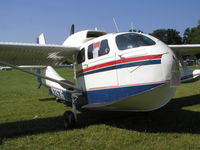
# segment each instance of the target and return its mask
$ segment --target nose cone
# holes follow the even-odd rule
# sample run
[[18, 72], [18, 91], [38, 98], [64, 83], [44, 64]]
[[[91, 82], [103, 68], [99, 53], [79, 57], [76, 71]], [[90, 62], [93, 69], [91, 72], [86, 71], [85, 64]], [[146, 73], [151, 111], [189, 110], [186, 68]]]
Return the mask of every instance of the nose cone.
[[162, 59], [162, 63], [161, 61], [162, 66], [162, 70], [164, 79], [168, 81], [170, 81], [170, 87], [175, 88], [179, 86], [180, 84], [180, 80], [181, 78], [179, 69], [179, 65], [178, 60], [174, 53], [173, 53], [171, 49], [168, 49], [168, 53], [164, 54], [163, 53]]

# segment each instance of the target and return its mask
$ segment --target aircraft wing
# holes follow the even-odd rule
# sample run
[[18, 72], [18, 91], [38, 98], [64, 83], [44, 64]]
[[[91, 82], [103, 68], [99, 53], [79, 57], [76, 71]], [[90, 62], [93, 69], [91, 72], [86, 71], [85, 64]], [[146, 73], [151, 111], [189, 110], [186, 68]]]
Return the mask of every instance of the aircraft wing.
[[200, 53], [200, 44], [188, 44], [186, 45], [168, 45], [174, 52], [175, 54], [179, 56], [192, 55], [199, 55]]
[[69, 63], [73, 63], [73, 55], [79, 52], [79, 48], [75, 47], [68, 47], [61, 45], [40, 44], [17, 43], [12, 43], [0, 42], [0, 61], [14, 65], [48, 65], [55, 66], [60, 64], [66, 61]]
[[187, 45], [168, 45], [174, 52], [178, 57], [179, 58], [182, 65], [184, 71], [181, 74], [181, 82], [184, 83], [194, 82], [200, 80], [200, 71], [199, 69], [191, 70], [187, 67], [183, 60], [183, 56], [189, 55], [189, 56], [193, 55], [195, 56], [199, 56], [196, 58], [199, 58], [200, 54], [200, 44], [189, 44]]

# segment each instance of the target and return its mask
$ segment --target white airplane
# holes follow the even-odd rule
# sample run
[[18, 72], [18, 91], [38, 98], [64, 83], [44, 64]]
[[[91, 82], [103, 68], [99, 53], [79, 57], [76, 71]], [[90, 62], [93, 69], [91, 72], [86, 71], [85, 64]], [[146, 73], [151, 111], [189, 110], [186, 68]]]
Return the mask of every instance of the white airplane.
[[[0, 65], [9, 66], [27, 73], [37, 76], [39, 83], [48, 87], [52, 95], [56, 96], [58, 100], [68, 106], [72, 106], [72, 112], [67, 110], [64, 114], [64, 124], [66, 128], [73, 126], [77, 119], [76, 110], [94, 110], [117, 111], [151, 111], [159, 108], [167, 104], [172, 98], [176, 89], [180, 84], [180, 82], [192, 82], [200, 79], [200, 70], [189, 70], [185, 65], [181, 56], [188, 55], [195, 55], [200, 53], [200, 44], [184, 45], [167, 45], [150, 35], [146, 34], [133, 32], [113, 33], [108, 33], [101, 31], [86, 30], [74, 33], [74, 26], [72, 26], [70, 36], [66, 39], [62, 45], [51, 45], [45, 43], [45, 39], [42, 33], [38, 38], [38, 44], [14, 43], [10, 43], [0, 42]], [[75, 84], [63, 78], [54, 70], [52, 66], [56, 66], [64, 62], [73, 63]], [[33, 68], [38, 68], [36, 74], [21, 67], [17, 67], [20, 65], [27, 65]], [[179, 68], [181, 62], [184, 71], [181, 75]]]
[[0, 65], [0, 70], [11, 70], [11, 67], [6, 67], [8, 66], [2, 67]]

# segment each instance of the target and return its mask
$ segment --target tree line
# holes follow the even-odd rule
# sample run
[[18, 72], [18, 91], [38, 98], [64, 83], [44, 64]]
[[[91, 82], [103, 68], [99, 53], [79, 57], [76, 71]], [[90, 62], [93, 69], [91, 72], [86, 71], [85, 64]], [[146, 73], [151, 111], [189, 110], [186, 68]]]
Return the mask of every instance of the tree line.
[[[175, 29], [158, 29], [154, 31], [151, 33], [150, 34], [155, 37], [159, 39], [165, 43], [168, 44], [199, 44], [200, 42], [200, 21], [199, 19], [197, 26], [192, 28], [186, 28], [184, 32], [183, 37], [180, 36], [180, 32]], [[128, 31], [133, 31], [142, 32], [141, 30], [130, 30]]]

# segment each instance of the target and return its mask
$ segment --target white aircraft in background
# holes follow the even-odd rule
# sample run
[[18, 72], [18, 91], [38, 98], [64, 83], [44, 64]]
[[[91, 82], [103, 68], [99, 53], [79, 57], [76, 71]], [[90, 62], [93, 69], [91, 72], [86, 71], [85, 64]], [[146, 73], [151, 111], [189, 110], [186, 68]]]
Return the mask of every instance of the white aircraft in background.
[[0, 66], [0, 70], [11, 70], [13, 68], [5, 66], [3, 66], [5, 67]]
[[[8, 66], [37, 76], [39, 83], [45, 85], [50, 89], [50, 93], [55, 96], [62, 102], [68, 106], [72, 106], [72, 112], [67, 110], [64, 114], [64, 124], [66, 128], [73, 126], [77, 120], [76, 109], [81, 110], [130, 111], [151, 111], [160, 108], [169, 102], [172, 98], [176, 89], [180, 84], [180, 82], [192, 82], [200, 79], [200, 70], [189, 70], [183, 62], [182, 56], [187, 55], [195, 55], [200, 53], [200, 44], [184, 45], [167, 45], [154, 37], [147, 34], [133, 32], [113, 33], [108, 33], [101, 31], [86, 30], [74, 33], [74, 26], [72, 26], [70, 36], [66, 39], [62, 45], [51, 45], [45, 43], [45, 39], [42, 33], [38, 38], [38, 44], [16, 43], [10, 43], [0, 42], [0, 65]], [[64, 62], [73, 63], [75, 83], [68, 81], [60, 76], [53, 68]], [[22, 67], [17, 67], [20, 65], [27, 65], [32, 68], [39, 68], [36, 73], [29, 71]], [[181, 75], [179, 69], [179, 61], [182, 65], [184, 70]]]

